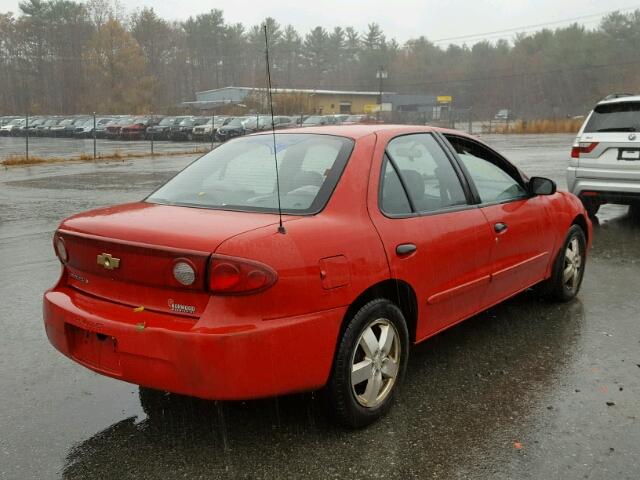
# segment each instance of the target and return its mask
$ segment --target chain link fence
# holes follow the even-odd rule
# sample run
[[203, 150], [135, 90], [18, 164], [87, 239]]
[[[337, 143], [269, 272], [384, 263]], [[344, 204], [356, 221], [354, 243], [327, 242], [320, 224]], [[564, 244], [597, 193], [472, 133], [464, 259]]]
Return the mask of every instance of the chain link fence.
[[[214, 123], [215, 117], [176, 116], [124, 116], [92, 114], [86, 115], [78, 115], [70, 117], [50, 116], [30, 116], [0, 117], [0, 162], [6, 165], [22, 163], [41, 163], [59, 160], [89, 160], [129, 158], [160, 155], [200, 154], [211, 150], [217, 143], [209, 125]], [[194, 128], [203, 126], [201, 135], [194, 134]]]
[[[206, 116], [183, 115], [179, 116], [148, 115], [144, 116], [118, 115], [103, 115], [92, 113], [68, 117], [56, 116], [28, 116], [0, 117], [0, 163], [4, 165], [42, 163], [60, 160], [86, 160], [119, 159], [160, 155], [174, 155], [201, 154], [211, 150], [222, 140], [216, 132], [233, 117], [212, 115]], [[427, 125], [458, 129], [473, 134], [495, 133], [511, 120], [481, 120], [471, 108], [450, 108], [445, 114], [436, 116], [429, 112], [383, 112], [380, 117], [357, 115], [363, 123], [385, 123]], [[256, 127], [245, 131], [267, 130], [271, 128], [268, 114], [253, 113], [242, 118], [253, 119]], [[306, 125], [307, 115], [292, 116], [276, 115], [276, 118], [288, 118], [288, 123], [280, 126], [275, 120], [278, 129]], [[327, 124], [347, 123], [342, 115], [324, 115], [331, 120]]]

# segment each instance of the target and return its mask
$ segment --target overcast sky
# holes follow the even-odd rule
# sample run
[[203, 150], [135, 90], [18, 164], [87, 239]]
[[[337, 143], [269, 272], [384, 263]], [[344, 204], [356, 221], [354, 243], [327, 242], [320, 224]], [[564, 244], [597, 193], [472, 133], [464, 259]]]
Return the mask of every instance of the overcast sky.
[[[182, 19], [216, 8], [223, 9], [226, 21], [248, 25], [258, 24], [265, 17], [272, 16], [281, 24], [293, 24], [302, 34], [318, 25], [330, 29], [337, 25], [344, 26], [351, 25], [363, 31], [370, 22], [380, 23], [389, 38], [395, 38], [400, 42], [423, 35], [432, 40], [510, 29], [596, 14], [616, 9], [640, 8], [640, 1], [636, 4], [631, 0], [460, 0], [439, 1], [435, 0], [316, 0], [261, 0], [257, 1], [225, 0], [137, 0], [133, 2], [122, 1], [126, 8], [149, 6], [154, 8], [159, 15], [167, 19]], [[0, 0], [0, 12], [18, 11], [18, 0]], [[578, 20], [589, 27], [597, 26], [597, 16]], [[510, 32], [498, 36], [510, 37]], [[561, 26], [564, 24], [555, 24], [551, 27]], [[466, 39], [470, 43], [477, 39]]]

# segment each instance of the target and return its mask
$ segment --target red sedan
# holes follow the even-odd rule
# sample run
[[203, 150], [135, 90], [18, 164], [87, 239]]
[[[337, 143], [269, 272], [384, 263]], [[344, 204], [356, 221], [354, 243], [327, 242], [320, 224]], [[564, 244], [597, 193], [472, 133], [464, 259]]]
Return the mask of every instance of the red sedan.
[[[593, 228], [580, 201], [569, 193], [557, 192], [553, 181], [539, 177], [529, 178], [485, 144], [460, 132], [426, 127], [356, 125], [299, 129], [249, 136], [230, 141], [197, 160], [143, 201], [95, 210], [66, 219], [54, 235], [54, 247], [63, 267], [60, 281], [44, 295], [44, 320], [49, 341], [64, 354], [94, 371], [142, 386], [209, 399], [227, 400], [257, 398], [326, 387], [337, 418], [350, 426], [364, 426], [386, 413], [404, 376], [410, 347], [532, 286], [560, 302], [572, 299], [580, 288]], [[279, 229], [278, 205], [284, 221]]]

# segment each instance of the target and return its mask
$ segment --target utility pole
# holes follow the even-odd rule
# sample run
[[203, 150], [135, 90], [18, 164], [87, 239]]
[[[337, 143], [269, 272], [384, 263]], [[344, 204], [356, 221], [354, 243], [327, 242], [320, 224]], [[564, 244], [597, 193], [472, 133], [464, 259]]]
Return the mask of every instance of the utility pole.
[[383, 79], [385, 79], [389, 76], [384, 66], [379, 66], [376, 73], [376, 77], [379, 81], [379, 95], [378, 99], [377, 120], [380, 121], [383, 99]]

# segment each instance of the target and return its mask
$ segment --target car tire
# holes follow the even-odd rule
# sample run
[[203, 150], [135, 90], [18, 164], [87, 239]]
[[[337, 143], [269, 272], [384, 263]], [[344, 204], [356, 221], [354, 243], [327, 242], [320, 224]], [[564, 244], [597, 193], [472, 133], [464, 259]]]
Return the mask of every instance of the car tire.
[[593, 198], [587, 197], [579, 197], [582, 203], [590, 218], [595, 218], [598, 212], [601, 205], [600, 201]]
[[167, 392], [146, 387], [140, 386], [139, 389], [139, 398], [141, 406], [145, 414], [149, 417], [161, 417], [171, 400], [171, 394]]
[[569, 230], [566, 239], [555, 260], [551, 277], [541, 284], [543, 294], [551, 300], [561, 302], [567, 302], [573, 299], [579, 292], [584, 275], [586, 255], [586, 238], [583, 229], [578, 225], [573, 224]]
[[387, 299], [379, 298], [365, 304], [350, 318], [338, 343], [331, 376], [328, 386], [329, 402], [336, 419], [347, 427], [360, 428], [370, 424], [384, 415], [392, 405], [405, 374], [408, 359], [409, 337], [406, 322], [400, 309]]

